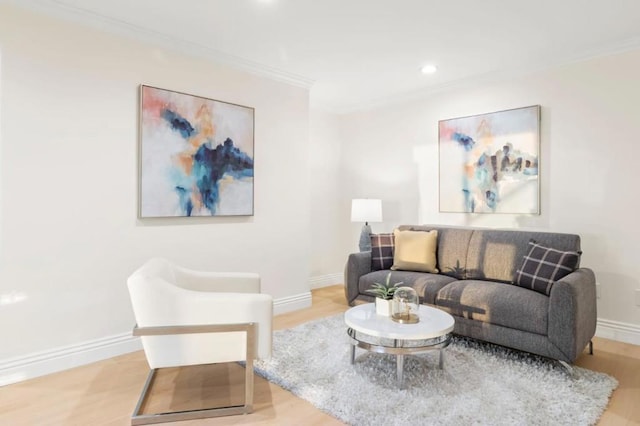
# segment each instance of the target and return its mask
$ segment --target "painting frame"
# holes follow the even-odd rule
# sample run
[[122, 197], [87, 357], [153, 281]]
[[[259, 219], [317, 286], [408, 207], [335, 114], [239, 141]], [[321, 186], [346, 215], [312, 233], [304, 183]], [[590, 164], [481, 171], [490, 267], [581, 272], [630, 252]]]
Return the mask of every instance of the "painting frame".
[[540, 193], [541, 105], [523, 107], [442, 120], [438, 121], [438, 169], [439, 193], [438, 197], [439, 213], [475, 213], [533, 215], [540, 215]]
[[142, 84], [139, 86], [138, 203], [138, 218], [209, 217], [254, 216], [255, 108], [173, 90]]

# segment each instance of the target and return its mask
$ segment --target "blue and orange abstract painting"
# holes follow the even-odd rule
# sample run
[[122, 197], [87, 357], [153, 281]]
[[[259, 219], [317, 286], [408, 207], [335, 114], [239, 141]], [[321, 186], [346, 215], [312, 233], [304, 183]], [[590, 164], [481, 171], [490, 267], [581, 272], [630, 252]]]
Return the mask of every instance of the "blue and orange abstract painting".
[[253, 215], [254, 141], [254, 109], [229, 103], [143, 85], [141, 89], [141, 154], [140, 217], [226, 216], [243, 215]]
[[489, 213], [539, 214], [539, 187], [540, 105], [523, 108], [439, 121], [439, 203], [441, 212]]

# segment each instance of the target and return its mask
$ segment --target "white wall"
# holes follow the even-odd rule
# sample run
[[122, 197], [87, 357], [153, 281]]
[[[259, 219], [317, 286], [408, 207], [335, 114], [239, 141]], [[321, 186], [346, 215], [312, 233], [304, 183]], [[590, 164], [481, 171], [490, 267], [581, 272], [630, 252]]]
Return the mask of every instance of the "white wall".
[[[0, 188], [1, 205], [0, 308], [0, 361], [83, 342], [129, 332], [134, 323], [126, 286], [126, 277], [147, 258], [160, 255], [196, 269], [254, 271], [261, 274], [263, 290], [280, 299], [308, 293], [310, 242], [308, 155], [309, 125], [308, 90], [235, 70], [206, 61], [7, 6], [0, 6], [1, 101]], [[137, 220], [138, 132], [138, 90], [141, 83], [255, 107], [255, 216], [242, 218], [194, 218], [154, 220]]]
[[[0, 324], [0, 372], [4, 361], [20, 359], [106, 337], [126, 335], [134, 324], [125, 284], [127, 275], [149, 256], [165, 256], [190, 267], [214, 270], [252, 270], [262, 274], [264, 290], [282, 301], [308, 294], [310, 276], [338, 277], [349, 252], [356, 251], [361, 224], [349, 223], [350, 200], [357, 197], [382, 198], [385, 223], [372, 225], [375, 232], [388, 231], [401, 223], [433, 223], [535, 228], [578, 233], [583, 236], [583, 264], [594, 269], [602, 286], [599, 317], [640, 330], [640, 308], [634, 306], [633, 290], [640, 287], [636, 245], [640, 231], [635, 224], [638, 145], [634, 141], [636, 119], [640, 112], [636, 75], [640, 67], [640, 51], [575, 64], [486, 87], [448, 92], [425, 99], [343, 116], [308, 109], [309, 91], [181, 54], [2, 5], [0, 9]], [[143, 83], [250, 106], [256, 108], [256, 159], [255, 216], [247, 218], [202, 218], [159, 220], [137, 220], [138, 85]], [[536, 104], [542, 105], [541, 216], [440, 214], [437, 210], [437, 121], [443, 119]]]
[[[637, 258], [640, 229], [638, 225], [638, 192], [640, 145], [637, 141], [640, 91], [637, 76], [640, 71], [640, 50], [564, 66], [489, 86], [446, 92], [421, 100], [401, 103], [369, 111], [350, 114], [343, 119], [342, 175], [345, 183], [344, 199], [363, 194], [383, 199], [385, 222], [377, 228], [380, 232], [401, 224], [431, 223], [516, 228], [529, 228], [581, 234], [583, 253], [581, 264], [595, 270], [602, 294], [598, 301], [599, 319], [623, 323], [640, 337], [640, 307], [635, 306], [634, 291], [640, 288], [640, 263]], [[448, 214], [438, 212], [438, 120], [526, 106], [542, 105], [541, 188], [541, 216]], [[345, 251], [357, 236], [358, 229], [351, 229], [342, 242]]]
[[343, 216], [343, 212], [336, 200], [340, 199], [342, 191], [342, 183], [340, 173], [341, 143], [340, 117], [336, 115], [325, 111], [313, 109], [310, 113], [310, 144], [309, 148], [311, 227], [311, 277], [325, 277], [322, 284], [334, 284], [343, 283], [342, 272], [346, 259], [346, 254], [337, 249], [343, 228], [343, 224], [349, 220], [349, 216]]

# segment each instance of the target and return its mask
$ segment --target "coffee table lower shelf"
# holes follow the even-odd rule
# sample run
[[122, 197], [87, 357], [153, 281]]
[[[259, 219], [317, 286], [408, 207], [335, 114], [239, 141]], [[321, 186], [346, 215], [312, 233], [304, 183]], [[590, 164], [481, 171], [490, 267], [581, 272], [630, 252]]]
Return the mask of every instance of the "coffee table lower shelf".
[[[396, 355], [397, 384], [402, 389], [404, 385], [404, 356], [412, 354], [423, 353], [435, 350], [439, 350], [439, 368], [444, 369], [444, 355], [443, 350], [451, 343], [451, 333], [431, 339], [422, 340], [418, 342], [414, 340], [392, 339], [379, 339], [393, 341], [392, 345], [387, 345], [380, 343], [374, 343], [366, 341], [365, 339], [370, 340], [376, 338], [365, 333], [359, 332], [349, 327], [346, 332], [349, 336], [351, 345], [350, 351], [350, 361], [352, 365], [355, 363], [355, 353], [356, 347], [366, 350], [370, 352], [391, 354]], [[404, 346], [409, 343], [411, 346]]]

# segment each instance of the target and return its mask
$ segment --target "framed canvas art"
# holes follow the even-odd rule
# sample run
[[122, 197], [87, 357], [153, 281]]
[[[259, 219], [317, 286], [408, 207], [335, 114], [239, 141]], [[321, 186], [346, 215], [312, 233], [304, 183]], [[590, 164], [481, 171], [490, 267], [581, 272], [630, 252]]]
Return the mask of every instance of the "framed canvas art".
[[539, 161], [540, 139], [540, 106], [527, 107], [439, 121], [439, 212], [492, 213], [539, 214]]
[[140, 218], [159, 217], [216, 216], [238, 216], [253, 215], [254, 183], [254, 108], [247, 107], [178, 92], [142, 85], [140, 99], [141, 104], [140, 121], [140, 193], [139, 214]]

